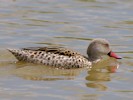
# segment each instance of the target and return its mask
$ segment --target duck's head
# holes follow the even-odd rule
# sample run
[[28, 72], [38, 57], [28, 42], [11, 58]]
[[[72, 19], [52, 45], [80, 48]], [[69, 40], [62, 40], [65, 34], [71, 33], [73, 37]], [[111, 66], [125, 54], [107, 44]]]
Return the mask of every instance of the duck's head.
[[89, 60], [94, 61], [99, 60], [97, 59], [102, 59], [103, 56], [107, 55], [111, 57], [113, 57], [117, 59], [121, 59], [121, 57], [117, 55], [113, 52], [112, 51], [110, 47], [110, 45], [108, 41], [104, 39], [99, 39], [101, 38], [97, 39], [94, 39], [90, 44], [88, 47], [87, 52], [89, 59]]

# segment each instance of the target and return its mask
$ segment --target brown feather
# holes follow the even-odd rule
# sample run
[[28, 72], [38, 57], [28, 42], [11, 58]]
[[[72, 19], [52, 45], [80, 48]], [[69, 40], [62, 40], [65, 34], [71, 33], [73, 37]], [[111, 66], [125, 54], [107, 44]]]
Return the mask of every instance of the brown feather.
[[66, 56], [70, 56], [81, 55], [81, 54], [70, 49], [65, 48], [61, 47], [30, 47], [26, 48], [21, 48], [24, 50], [28, 50], [37, 51], [41, 51], [50, 52], [56, 54], [65, 55]]

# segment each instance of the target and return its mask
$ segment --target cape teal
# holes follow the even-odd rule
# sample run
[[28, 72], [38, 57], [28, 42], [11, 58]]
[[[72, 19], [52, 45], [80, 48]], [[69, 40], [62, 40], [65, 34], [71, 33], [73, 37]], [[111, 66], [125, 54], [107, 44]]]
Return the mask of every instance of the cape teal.
[[103, 56], [107, 55], [111, 57], [113, 57], [117, 59], [121, 59], [122, 58], [118, 56], [113, 52], [111, 51], [110, 46], [108, 41], [104, 39], [94, 39], [90, 44], [88, 47], [87, 51], [88, 57], [86, 57], [79, 53], [70, 49], [65, 48], [61, 47], [33, 47], [18, 49], [7, 49], [20, 61], [22, 61], [31, 63], [42, 64], [44, 65], [53, 67], [58, 68], [66, 68], [64, 69], [77, 68], [87, 67], [91, 68], [92, 62], [100, 60]]

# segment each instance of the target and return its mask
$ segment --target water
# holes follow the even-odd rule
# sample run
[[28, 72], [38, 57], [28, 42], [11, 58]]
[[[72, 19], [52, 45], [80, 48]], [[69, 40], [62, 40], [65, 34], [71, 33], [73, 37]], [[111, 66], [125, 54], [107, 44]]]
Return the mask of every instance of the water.
[[[133, 35], [132, 33], [133, 29], [133, 11], [132, 13], [133, 5], [133, 0], [26, 0], [28, 1], [20, 0], [1, 0], [0, 3], [0, 99], [5, 100], [43, 100], [41, 99], [57, 100], [113, 100], [111, 99], [117, 100], [121, 99], [122, 100], [133, 100], [133, 86], [132, 88], [133, 80], [132, 81], [133, 74]], [[74, 69], [70, 70], [52, 69], [44, 66], [22, 63], [17, 61], [5, 48], [19, 48], [31, 46], [41, 46], [54, 45], [66, 47], [71, 48], [85, 55], [87, 46], [92, 38], [105, 38], [111, 42], [112, 49], [124, 58], [121, 60], [119, 60], [120, 66], [115, 73], [103, 72], [98, 71], [91, 72], [87, 70], [83, 69]]]

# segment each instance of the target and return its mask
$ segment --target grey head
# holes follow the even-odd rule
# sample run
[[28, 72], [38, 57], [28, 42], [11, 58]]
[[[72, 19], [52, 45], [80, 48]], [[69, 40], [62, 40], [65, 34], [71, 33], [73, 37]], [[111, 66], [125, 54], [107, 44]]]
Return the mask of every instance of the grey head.
[[111, 57], [113, 57], [117, 59], [121, 59], [122, 58], [118, 56], [113, 52], [111, 51], [113, 50], [111, 50], [109, 42], [105, 39], [97, 38], [98, 39], [94, 39], [90, 44], [88, 47], [87, 52], [89, 60], [94, 61], [99, 60], [97, 59], [102, 59], [103, 56], [107, 55]]

